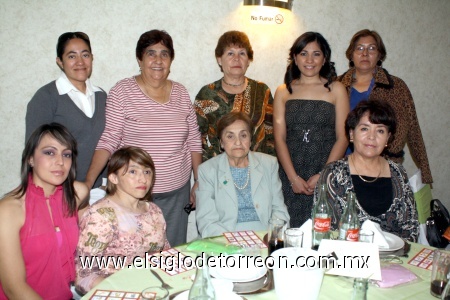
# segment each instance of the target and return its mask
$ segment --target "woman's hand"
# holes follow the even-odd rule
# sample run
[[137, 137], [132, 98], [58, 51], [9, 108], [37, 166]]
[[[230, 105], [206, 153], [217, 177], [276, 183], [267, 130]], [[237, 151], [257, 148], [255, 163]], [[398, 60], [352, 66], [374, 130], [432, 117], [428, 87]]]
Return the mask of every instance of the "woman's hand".
[[294, 193], [299, 194], [311, 195], [313, 194], [313, 190], [309, 191], [309, 186], [307, 182], [303, 179], [301, 177], [297, 176], [297, 178], [296, 176], [292, 182], [291, 180], [291, 185], [294, 192]]
[[312, 193], [314, 193], [314, 190], [317, 183], [320, 177], [320, 174], [316, 174], [312, 176], [308, 179], [307, 183], [309, 187], [308, 190]]
[[192, 204], [192, 208], [193, 210], [196, 206], [196, 196], [195, 192], [198, 188], [198, 184], [199, 184], [197, 180], [192, 187], [191, 189], [190, 198], [190, 203]]

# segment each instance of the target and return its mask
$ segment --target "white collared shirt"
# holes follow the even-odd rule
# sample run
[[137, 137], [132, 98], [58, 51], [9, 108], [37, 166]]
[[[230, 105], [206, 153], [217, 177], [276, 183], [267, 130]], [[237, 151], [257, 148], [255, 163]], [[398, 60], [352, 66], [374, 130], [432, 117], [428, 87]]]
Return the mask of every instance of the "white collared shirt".
[[95, 111], [95, 92], [102, 90], [96, 86], [92, 85], [89, 79], [86, 80], [86, 94], [83, 93], [76, 88], [69, 80], [63, 71], [60, 76], [56, 81], [56, 85], [59, 95], [67, 94], [76, 105], [79, 109], [83, 111], [87, 117], [91, 118]]

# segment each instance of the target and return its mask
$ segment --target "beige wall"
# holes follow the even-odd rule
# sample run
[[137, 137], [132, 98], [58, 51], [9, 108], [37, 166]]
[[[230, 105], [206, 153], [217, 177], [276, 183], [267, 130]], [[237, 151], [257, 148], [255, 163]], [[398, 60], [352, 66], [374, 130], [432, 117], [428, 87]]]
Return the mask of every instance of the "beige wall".
[[[84, 31], [90, 35], [95, 58], [92, 78], [94, 83], [108, 91], [118, 80], [138, 73], [138, 67], [134, 55], [135, 45], [141, 33], [154, 28], [167, 30], [174, 39], [176, 54], [170, 78], [185, 84], [193, 99], [201, 86], [220, 78], [221, 74], [215, 62], [214, 51], [217, 39], [224, 31], [235, 29], [245, 31], [249, 36], [255, 52], [254, 61], [247, 73], [249, 77], [266, 82], [273, 91], [282, 82], [286, 64], [287, 52], [295, 38], [305, 31], [319, 31], [328, 39], [333, 51], [333, 57], [339, 74], [346, 70], [347, 64], [344, 52], [353, 33], [362, 28], [375, 29], [382, 35], [389, 54], [384, 65], [391, 73], [400, 77], [407, 83], [413, 94], [435, 181], [433, 195], [445, 201], [450, 207], [449, 160], [449, 89], [450, 74], [449, 56], [450, 0], [380, 0], [374, 1], [338, 0], [294, 0], [293, 12], [281, 11], [285, 19], [282, 25], [255, 24], [250, 21], [251, 8], [242, 6], [242, 0], [141, 0], [123, 1], [109, 0], [49, 1], [2, 0], [0, 4], [0, 100], [1, 104], [0, 121], [0, 193], [5, 193], [18, 183], [21, 153], [24, 142], [24, 119], [27, 103], [39, 87], [57, 78], [59, 71], [55, 63], [55, 49], [57, 37], [65, 31]], [[416, 170], [408, 154], [405, 165], [409, 173]]]

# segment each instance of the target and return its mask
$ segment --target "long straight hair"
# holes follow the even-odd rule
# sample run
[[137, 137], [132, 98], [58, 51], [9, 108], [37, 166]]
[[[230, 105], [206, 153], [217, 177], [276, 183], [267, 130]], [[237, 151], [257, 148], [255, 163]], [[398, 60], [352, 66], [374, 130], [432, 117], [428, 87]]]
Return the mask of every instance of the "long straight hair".
[[75, 180], [76, 172], [77, 143], [75, 139], [65, 127], [59, 123], [43, 124], [34, 131], [28, 140], [22, 154], [21, 167], [21, 182], [17, 188], [5, 195], [20, 198], [25, 194], [29, 184], [29, 175], [33, 175], [33, 169], [29, 163], [30, 158], [34, 155], [36, 149], [39, 145], [43, 137], [49, 135], [54, 138], [60, 143], [72, 151], [72, 163], [67, 177], [63, 184], [62, 183], [64, 194], [63, 200], [67, 208], [68, 215], [72, 217], [75, 213], [77, 208], [77, 203], [76, 199], [77, 195], [73, 185]]

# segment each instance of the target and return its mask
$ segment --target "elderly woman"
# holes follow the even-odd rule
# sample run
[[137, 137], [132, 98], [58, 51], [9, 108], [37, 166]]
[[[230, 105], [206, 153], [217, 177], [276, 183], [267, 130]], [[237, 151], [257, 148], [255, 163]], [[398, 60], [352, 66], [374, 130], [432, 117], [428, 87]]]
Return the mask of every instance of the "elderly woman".
[[332, 82], [336, 75], [333, 62], [331, 62], [331, 50], [327, 40], [318, 32], [306, 32], [297, 38], [289, 51], [289, 62], [285, 76], [284, 83], [276, 89], [274, 107], [274, 132], [277, 155], [281, 165], [280, 172], [280, 177], [283, 184], [283, 194], [291, 219], [291, 227], [299, 227], [311, 217], [314, 189], [319, 178], [319, 173], [327, 163], [334, 161], [343, 157], [348, 144], [345, 134], [344, 127], [345, 119], [349, 111], [348, 98], [344, 87], [340, 82]]
[[420, 169], [422, 173], [422, 180], [426, 183], [432, 183], [433, 181], [428, 160], [425, 146], [416, 113], [414, 102], [410, 92], [404, 81], [397, 77], [390, 75], [386, 70], [382, 68], [382, 63], [386, 57], [386, 51], [385, 46], [379, 34], [375, 31], [365, 29], [356, 33], [352, 38], [346, 52], [346, 56], [349, 61], [350, 69], [338, 78], [346, 87], [350, 100], [351, 110], [362, 100], [378, 99], [389, 103], [395, 111], [397, 122], [397, 128], [396, 135], [388, 145], [386, 151], [382, 154], [386, 157], [398, 163], [404, 162], [404, 147], [407, 142], [412, 158]]
[[199, 168], [199, 188], [197, 192], [197, 204], [196, 219], [198, 228], [202, 237], [216, 236], [226, 232], [244, 230], [267, 230], [269, 219], [273, 217], [289, 221], [289, 216], [282, 197], [281, 182], [278, 176], [278, 162], [275, 158], [266, 154], [250, 151], [252, 136], [252, 122], [248, 116], [242, 112], [232, 112], [222, 117], [217, 124], [220, 141], [220, 146], [225, 152], [201, 164]]
[[145, 257], [145, 254], [164, 250], [170, 247], [165, 234], [166, 224], [161, 211], [151, 200], [152, 188], [155, 182], [155, 166], [149, 154], [140, 148], [129, 146], [117, 150], [112, 156], [108, 164], [108, 174], [107, 193], [106, 197], [92, 205], [82, 216], [80, 224], [80, 238], [78, 244], [76, 266], [77, 272], [76, 289], [84, 294], [110, 275], [117, 271], [112, 261], [107, 267], [100, 268], [96, 263], [92, 268], [83, 267], [86, 259], [107, 257], [120, 258], [127, 257], [127, 264], [131, 264], [131, 259], [135, 257]]
[[[361, 223], [368, 220], [378, 223], [383, 231], [390, 232], [402, 238], [412, 241], [417, 241], [419, 224], [413, 194], [410, 187], [405, 169], [400, 165], [382, 156], [389, 142], [393, 139], [396, 132], [396, 123], [394, 110], [385, 101], [371, 100], [360, 102], [347, 118], [345, 128], [350, 141], [354, 146], [354, 152], [343, 159], [327, 165], [321, 173], [319, 183], [326, 183], [329, 190], [328, 196], [334, 215], [332, 222], [332, 228], [337, 229], [340, 218], [346, 205], [345, 195], [351, 191], [356, 193], [358, 215]], [[314, 192], [317, 200], [318, 188]]]
[[[26, 117], [26, 131], [25, 136], [27, 140], [35, 129], [41, 125], [53, 122], [59, 123], [65, 126], [75, 138], [77, 142], [78, 155], [77, 159], [76, 180], [84, 181], [94, 152], [105, 125], [105, 115], [106, 93], [100, 88], [92, 84], [89, 78], [92, 72], [93, 56], [89, 36], [82, 32], [66, 32], [59, 37], [56, 48], [57, 57], [56, 62], [62, 72], [58, 79], [40, 88], [28, 103]], [[101, 186], [101, 180], [107, 173], [99, 175], [95, 180], [94, 187]]]
[[103, 169], [112, 153], [126, 145], [141, 147], [151, 155], [154, 161], [157, 175], [154, 188], [153, 202], [160, 207], [167, 223], [167, 236], [170, 243], [175, 246], [186, 242], [188, 215], [183, 209], [190, 201], [190, 182], [191, 171], [195, 172], [193, 177], [197, 180], [197, 167], [201, 162], [201, 141], [195, 114], [189, 95], [185, 87], [179, 83], [168, 80], [171, 65], [175, 55], [171, 36], [166, 31], [152, 30], [142, 34], [136, 46], [136, 58], [141, 71], [139, 75], [119, 81], [110, 91], [107, 101], [105, 129], [97, 146], [86, 180], [87, 185], [91, 186], [101, 170]]
[[250, 116], [253, 126], [251, 149], [255, 151], [275, 155], [274, 148], [272, 120], [272, 107], [273, 99], [270, 90], [266, 84], [246, 77], [246, 72], [253, 59], [253, 51], [249, 40], [245, 32], [235, 31], [228, 31], [219, 38], [215, 51], [216, 60], [223, 74], [222, 78], [201, 88], [194, 103], [200, 130], [202, 137], [203, 157], [204, 161], [220, 154], [220, 142], [217, 133], [217, 122], [221, 117], [230, 112], [243, 112]]
[[73, 299], [69, 284], [75, 280], [75, 252], [79, 233], [77, 219], [77, 207], [88, 194], [88, 189], [80, 182], [75, 181], [76, 157], [77, 157], [76, 142], [74, 138], [65, 127], [56, 123], [40, 125], [29, 137], [22, 155], [21, 178], [20, 185], [0, 200], [0, 299], [37, 299], [64, 300]]

